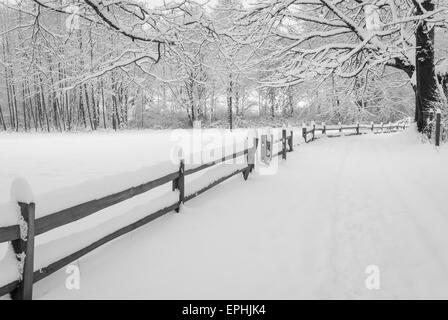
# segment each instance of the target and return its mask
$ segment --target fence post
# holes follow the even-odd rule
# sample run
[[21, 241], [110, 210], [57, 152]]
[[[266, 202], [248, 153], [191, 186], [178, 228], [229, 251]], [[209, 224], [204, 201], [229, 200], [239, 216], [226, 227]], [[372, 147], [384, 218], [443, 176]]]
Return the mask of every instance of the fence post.
[[177, 189], [179, 190], [179, 207], [174, 211], [179, 212], [180, 210], [180, 205], [184, 203], [184, 199], [185, 179], [185, 174], [184, 176], [185, 168], [184, 159], [180, 159], [179, 172], [179, 177], [175, 180], [173, 182], [173, 191]]
[[286, 156], [287, 148], [286, 150], [287, 143], [286, 141], [287, 137], [286, 133], [286, 129], [283, 129], [282, 132], [282, 159], [286, 160]]
[[265, 163], [267, 163], [267, 136], [268, 135], [264, 134], [262, 135], [261, 136], [261, 161]]
[[439, 108], [436, 113], [436, 120], [435, 137], [435, 142], [436, 146], [440, 146], [441, 128], [441, 111]]
[[316, 126], [314, 121], [312, 121], [313, 128], [312, 131], [312, 141], [316, 140], [315, 139], [315, 132]]
[[33, 290], [34, 254], [35, 223], [35, 203], [25, 203], [19, 202], [20, 211], [26, 225], [26, 234], [21, 234], [21, 239], [18, 239], [11, 242], [16, 255], [20, 262], [21, 266], [21, 280], [18, 286], [11, 294], [12, 299], [17, 300], [32, 300]]
[[356, 131], [358, 136], [360, 133], [360, 126], [359, 122], [357, 122], [357, 126]]
[[[251, 171], [251, 167], [252, 165], [250, 164], [252, 156], [253, 148], [253, 147], [249, 149], [248, 144], [248, 138], [246, 138], [247, 146], [247, 153], [245, 154], [246, 166], [246, 167], [242, 172], [243, 177], [245, 181], [247, 180]], [[245, 149], [246, 151], [246, 148]]]
[[323, 130], [322, 129], [322, 134], [325, 135], [326, 133], [326, 123], [324, 122], [322, 122]]
[[249, 147], [246, 156], [247, 168], [242, 172], [244, 180], [247, 180], [254, 167], [255, 159], [255, 155], [257, 147], [258, 141], [257, 137], [256, 139], [255, 137], [253, 140], [253, 147], [249, 149]]
[[433, 127], [434, 113], [435, 112], [431, 109], [429, 112], [429, 128], [426, 130], [429, 130], [428, 135], [429, 139], [433, 138], [432, 137]]
[[293, 130], [290, 131], [290, 136], [288, 142], [289, 140], [289, 151], [292, 152], [293, 150]]
[[252, 172], [255, 167], [255, 160], [258, 144], [258, 138], [254, 138], [253, 140], [253, 144], [252, 153], [250, 153], [248, 158], [248, 162], [250, 166], [250, 172]]

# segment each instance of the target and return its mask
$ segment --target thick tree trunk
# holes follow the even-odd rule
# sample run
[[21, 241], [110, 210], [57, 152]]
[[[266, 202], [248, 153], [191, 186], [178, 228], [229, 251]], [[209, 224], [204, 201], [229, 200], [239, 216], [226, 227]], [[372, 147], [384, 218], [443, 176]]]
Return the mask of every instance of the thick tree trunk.
[[[419, 131], [423, 132], [427, 124], [428, 113], [432, 105], [436, 99], [436, 94], [437, 86], [435, 74], [434, 51], [434, 39], [435, 33], [433, 27], [428, 25], [427, 21], [422, 21], [417, 28], [416, 33], [416, 104], [415, 119]], [[428, 11], [434, 11], [434, 4], [431, 0], [422, 2], [423, 8]]]

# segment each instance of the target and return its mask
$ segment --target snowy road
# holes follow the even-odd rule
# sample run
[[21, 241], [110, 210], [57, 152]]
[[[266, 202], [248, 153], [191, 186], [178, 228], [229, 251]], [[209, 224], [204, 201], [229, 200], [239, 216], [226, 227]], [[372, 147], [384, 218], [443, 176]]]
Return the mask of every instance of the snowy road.
[[[92, 253], [77, 262], [81, 272], [81, 290], [68, 290], [65, 286], [67, 275], [64, 269], [35, 285], [35, 298], [54, 299], [137, 298], [154, 299], [173, 298], [200, 299], [230, 298], [234, 299], [365, 298], [448, 298], [448, 212], [446, 208], [446, 184], [448, 180], [448, 153], [446, 148], [438, 151], [431, 146], [419, 144], [412, 132], [391, 135], [372, 135], [337, 138], [324, 138], [307, 145], [302, 145], [288, 155], [288, 160], [279, 164], [278, 172], [273, 175], [252, 175], [246, 183], [238, 176], [187, 203], [180, 214], [170, 214]], [[371, 264], [380, 268], [380, 290], [368, 290], [365, 285], [366, 269]]]

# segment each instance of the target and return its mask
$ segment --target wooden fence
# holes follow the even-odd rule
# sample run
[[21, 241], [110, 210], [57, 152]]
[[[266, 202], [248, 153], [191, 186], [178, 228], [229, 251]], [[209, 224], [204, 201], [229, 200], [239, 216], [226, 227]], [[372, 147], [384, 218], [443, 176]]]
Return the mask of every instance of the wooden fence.
[[[25, 300], [32, 299], [33, 284], [47, 277], [53, 273], [99, 247], [154, 220], [172, 211], [180, 212], [181, 204], [194, 198], [235, 175], [241, 173], [246, 181], [255, 166], [255, 156], [259, 140], [255, 137], [252, 147], [223, 157], [219, 159], [186, 170], [184, 160], [180, 161], [178, 170], [157, 179], [138, 186], [132, 187], [111, 195], [74, 206], [40, 218], [35, 219], [35, 203], [19, 203], [21, 214], [28, 225], [26, 236], [21, 234], [19, 225], [0, 227], [0, 243], [11, 242], [17, 256], [25, 256], [21, 278], [0, 288], [0, 296], [11, 294], [12, 299]], [[110, 234], [81, 249], [41, 269], [34, 271], [34, 241], [36, 236], [87, 217], [99, 211], [149, 191], [167, 183], [172, 183], [172, 191], [179, 190], [179, 197], [178, 201]], [[238, 157], [245, 157], [245, 166], [234, 171], [212, 182], [205, 187], [189, 195], [185, 195], [185, 177]], [[282, 151], [284, 155], [293, 148], [286, 150], [287, 140], [292, 146], [292, 131], [290, 137], [286, 137], [286, 130], [283, 130]]]
[[[308, 127], [304, 125], [302, 128], [302, 136], [305, 142], [307, 143], [316, 139], [316, 133], [321, 132], [322, 135], [325, 135], [329, 132], [335, 131], [341, 133], [342, 133], [346, 130], [352, 131], [352, 133], [357, 135], [370, 132], [378, 134], [379, 133], [388, 133], [406, 129], [409, 125], [404, 121], [400, 121], [396, 123], [380, 124], [374, 124], [373, 122], [369, 124], [362, 124], [358, 123], [353, 125], [344, 125], [340, 124], [336, 125], [328, 126], [324, 123], [320, 125], [313, 124]], [[308, 135], [312, 135], [310, 139], [308, 139]]]
[[[246, 181], [255, 166], [255, 161], [258, 144], [258, 138], [254, 138], [252, 147], [190, 169], [186, 169], [184, 161], [180, 161], [178, 170], [146, 183], [126, 189], [120, 192], [109, 195], [102, 198], [93, 200], [35, 219], [35, 203], [19, 203], [22, 217], [28, 225], [26, 229], [26, 235], [22, 234], [19, 225], [0, 227], [0, 243], [11, 242], [16, 255], [22, 258], [23, 266], [20, 279], [0, 287], [0, 296], [11, 294], [12, 299], [25, 300], [32, 299], [33, 284], [45, 278], [90, 252], [103, 245], [148, 223], [172, 211], [179, 212], [182, 203], [190, 200], [235, 175], [241, 173]], [[34, 269], [34, 243], [35, 237], [57, 228], [74, 222], [87, 217], [99, 211], [149, 191], [170, 182], [173, 191], [178, 190], [179, 194], [178, 201], [156, 211], [139, 220], [119, 229], [79, 250], [36, 271]], [[185, 177], [216, 165], [239, 157], [245, 157], [244, 167], [236, 170], [212, 182], [205, 187], [189, 195], [185, 195]], [[281, 138], [275, 141], [272, 136], [268, 139], [267, 135], [261, 135], [261, 156], [266, 161], [278, 156], [286, 159], [287, 152], [294, 151], [293, 129], [287, 137], [287, 130], [283, 128]], [[314, 125], [310, 131], [303, 127], [303, 134], [305, 142], [314, 141], [316, 131], [322, 131], [325, 135], [326, 131], [353, 129], [359, 134], [362, 129], [370, 128], [371, 132], [375, 129], [388, 130], [405, 128], [405, 125], [378, 126], [374, 125], [368, 126], [358, 124], [354, 126], [341, 126], [335, 129], [324, 125], [320, 127]], [[272, 154], [274, 144], [282, 144], [279, 152]], [[307, 134], [312, 134], [312, 140], [307, 140]]]

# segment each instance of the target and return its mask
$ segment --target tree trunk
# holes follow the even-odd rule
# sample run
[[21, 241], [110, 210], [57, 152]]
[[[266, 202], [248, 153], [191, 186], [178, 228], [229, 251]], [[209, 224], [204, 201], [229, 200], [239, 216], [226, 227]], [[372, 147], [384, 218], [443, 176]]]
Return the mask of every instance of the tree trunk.
[[270, 108], [271, 106], [271, 117], [274, 118], [275, 118], [275, 93], [274, 88], [269, 88]]
[[29, 112], [29, 126], [31, 130], [31, 122], [34, 124], [36, 132], [37, 130], [37, 121], [33, 108], [32, 96], [31, 94], [29, 81], [27, 79], [25, 83], [26, 94], [28, 98]]
[[[15, 85], [13, 80], [12, 85], [12, 90], [14, 106], [15, 127], [17, 133], [19, 130], [19, 121], [18, 110], [17, 97]], [[13, 74], [11, 69], [11, 78], [14, 79]]]
[[12, 129], [14, 129], [15, 122], [14, 120], [13, 105], [11, 97], [9, 81], [8, 74], [10, 73], [6, 73], [5, 79], [6, 81], [6, 88], [8, 105], [10, 124]]
[[99, 110], [99, 105], [96, 100], [95, 97], [95, 93], [94, 86], [95, 85], [91, 84], [91, 97], [93, 108], [93, 124], [94, 130], [98, 130], [97, 129], [99, 125], [99, 120], [98, 116]]
[[[423, 132], [427, 126], [428, 113], [433, 104], [436, 100], [436, 94], [437, 86], [435, 74], [435, 68], [434, 57], [435, 53], [434, 48], [434, 35], [435, 37], [434, 27], [430, 26], [426, 21], [422, 21], [417, 28], [416, 33], [416, 106], [415, 119], [419, 132]], [[431, 0], [422, 1], [422, 7], [428, 11], [433, 11], [435, 7]]]
[[104, 86], [103, 79], [101, 82], [101, 87], [102, 103], [103, 121], [104, 130], [105, 129], [107, 129], [106, 116], [105, 103]]
[[240, 87], [238, 83], [237, 83], [235, 87], [235, 114], [236, 116], [240, 115], [240, 107], [239, 109], [240, 101]]
[[83, 101], [82, 91], [82, 87], [79, 87], [78, 105], [78, 124], [79, 122], [80, 116], [85, 128], [87, 128], [87, 124], [84, 110]]
[[87, 85], [84, 82], [84, 87], [85, 101], [87, 112], [89, 122], [91, 130], [93, 131], [94, 129], [93, 120], [92, 122], [92, 117], [90, 109], [90, 103], [88, 95]]
[[23, 78], [22, 83], [21, 89], [22, 97], [22, 105], [24, 124], [24, 128], [25, 132], [28, 131], [27, 118], [27, 111], [26, 102], [25, 85], [25, 81]]
[[2, 107], [0, 104], [0, 123], [2, 126], [5, 132], [7, 130], [6, 125], [4, 121], [3, 113], [2, 111]]
[[233, 128], [233, 122], [232, 105], [233, 101], [232, 100], [233, 86], [232, 75], [229, 75], [229, 80], [227, 96], [228, 111], [229, 127], [231, 131]]

